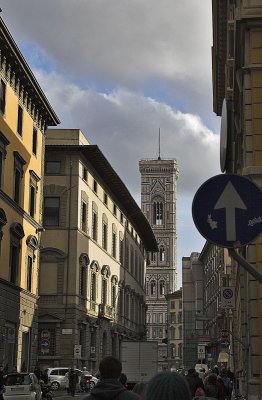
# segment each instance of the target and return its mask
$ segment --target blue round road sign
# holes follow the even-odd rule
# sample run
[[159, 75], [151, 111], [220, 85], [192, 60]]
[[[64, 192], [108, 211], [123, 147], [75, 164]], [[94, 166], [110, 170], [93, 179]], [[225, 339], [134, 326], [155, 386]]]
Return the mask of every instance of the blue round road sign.
[[192, 207], [192, 213], [194, 222], [201, 235], [211, 242], [220, 246], [229, 248], [240, 247], [245, 245], [251, 242], [259, 236], [262, 231], [262, 193], [259, 187], [248, 179], [237, 175], [222, 174], [213, 177], [208, 180], [199, 188], [194, 197]]

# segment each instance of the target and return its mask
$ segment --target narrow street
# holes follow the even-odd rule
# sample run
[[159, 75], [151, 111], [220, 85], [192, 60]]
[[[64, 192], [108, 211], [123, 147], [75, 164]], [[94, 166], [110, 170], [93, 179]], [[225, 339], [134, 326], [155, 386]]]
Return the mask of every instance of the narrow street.
[[[73, 398], [70, 394], [69, 396], [65, 390], [60, 390], [58, 391], [53, 391], [53, 398], [56, 399], [56, 398], [62, 400], [68, 400]], [[88, 393], [81, 392], [77, 392], [74, 397], [75, 398], [77, 398], [79, 400], [85, 399], [87, 397]]]

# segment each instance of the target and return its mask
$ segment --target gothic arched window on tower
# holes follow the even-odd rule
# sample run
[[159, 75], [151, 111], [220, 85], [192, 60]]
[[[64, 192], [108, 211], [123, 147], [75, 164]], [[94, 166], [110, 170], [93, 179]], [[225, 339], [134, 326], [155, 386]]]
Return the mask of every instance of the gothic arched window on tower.
[[164, 280], [161, 280], [159, 283], [159, 292], [160, 296], [164, 296], [165, 294], [165, 284]]
[[150, 284], [150, 294], [151, 296], [155, 296], [156, 294], [156, 281], [154, 280], [152, 280]]
[[164, 262], [166, 258], [165, 252], [165, 248], [162, 244], [159, 248], [159, 252], [160, 262]]
[[155, 201], [154, 200], [153, 207], [153, 224], [156, 225], [163, 225], [164, 221], [163, 220], [163, 202], [159, 200]]

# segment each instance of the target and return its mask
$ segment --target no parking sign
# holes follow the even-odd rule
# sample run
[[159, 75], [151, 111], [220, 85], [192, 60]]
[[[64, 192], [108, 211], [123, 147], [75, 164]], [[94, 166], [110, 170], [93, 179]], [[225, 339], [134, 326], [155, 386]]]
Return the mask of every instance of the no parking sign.
[[233, 287], [222, 287], [221, 290], [221, 308], [230, 309], [234, 309], [235, 307], [235, 288]]

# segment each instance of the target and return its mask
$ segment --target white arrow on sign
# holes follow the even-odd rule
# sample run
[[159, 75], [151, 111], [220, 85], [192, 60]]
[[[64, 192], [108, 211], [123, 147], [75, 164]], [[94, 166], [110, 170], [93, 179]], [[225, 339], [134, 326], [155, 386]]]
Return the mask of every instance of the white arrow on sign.
[[244, 203], [236, 190], [230, 181], [229, 181], [223, 191], [214, 208], [215, 209], [220, 209], [225, 208], [226, 214], [226, 237], [227, 241], [236, 241], [236, 229], [235, 210], [236, 208], [241, 209], [248, 209]]

